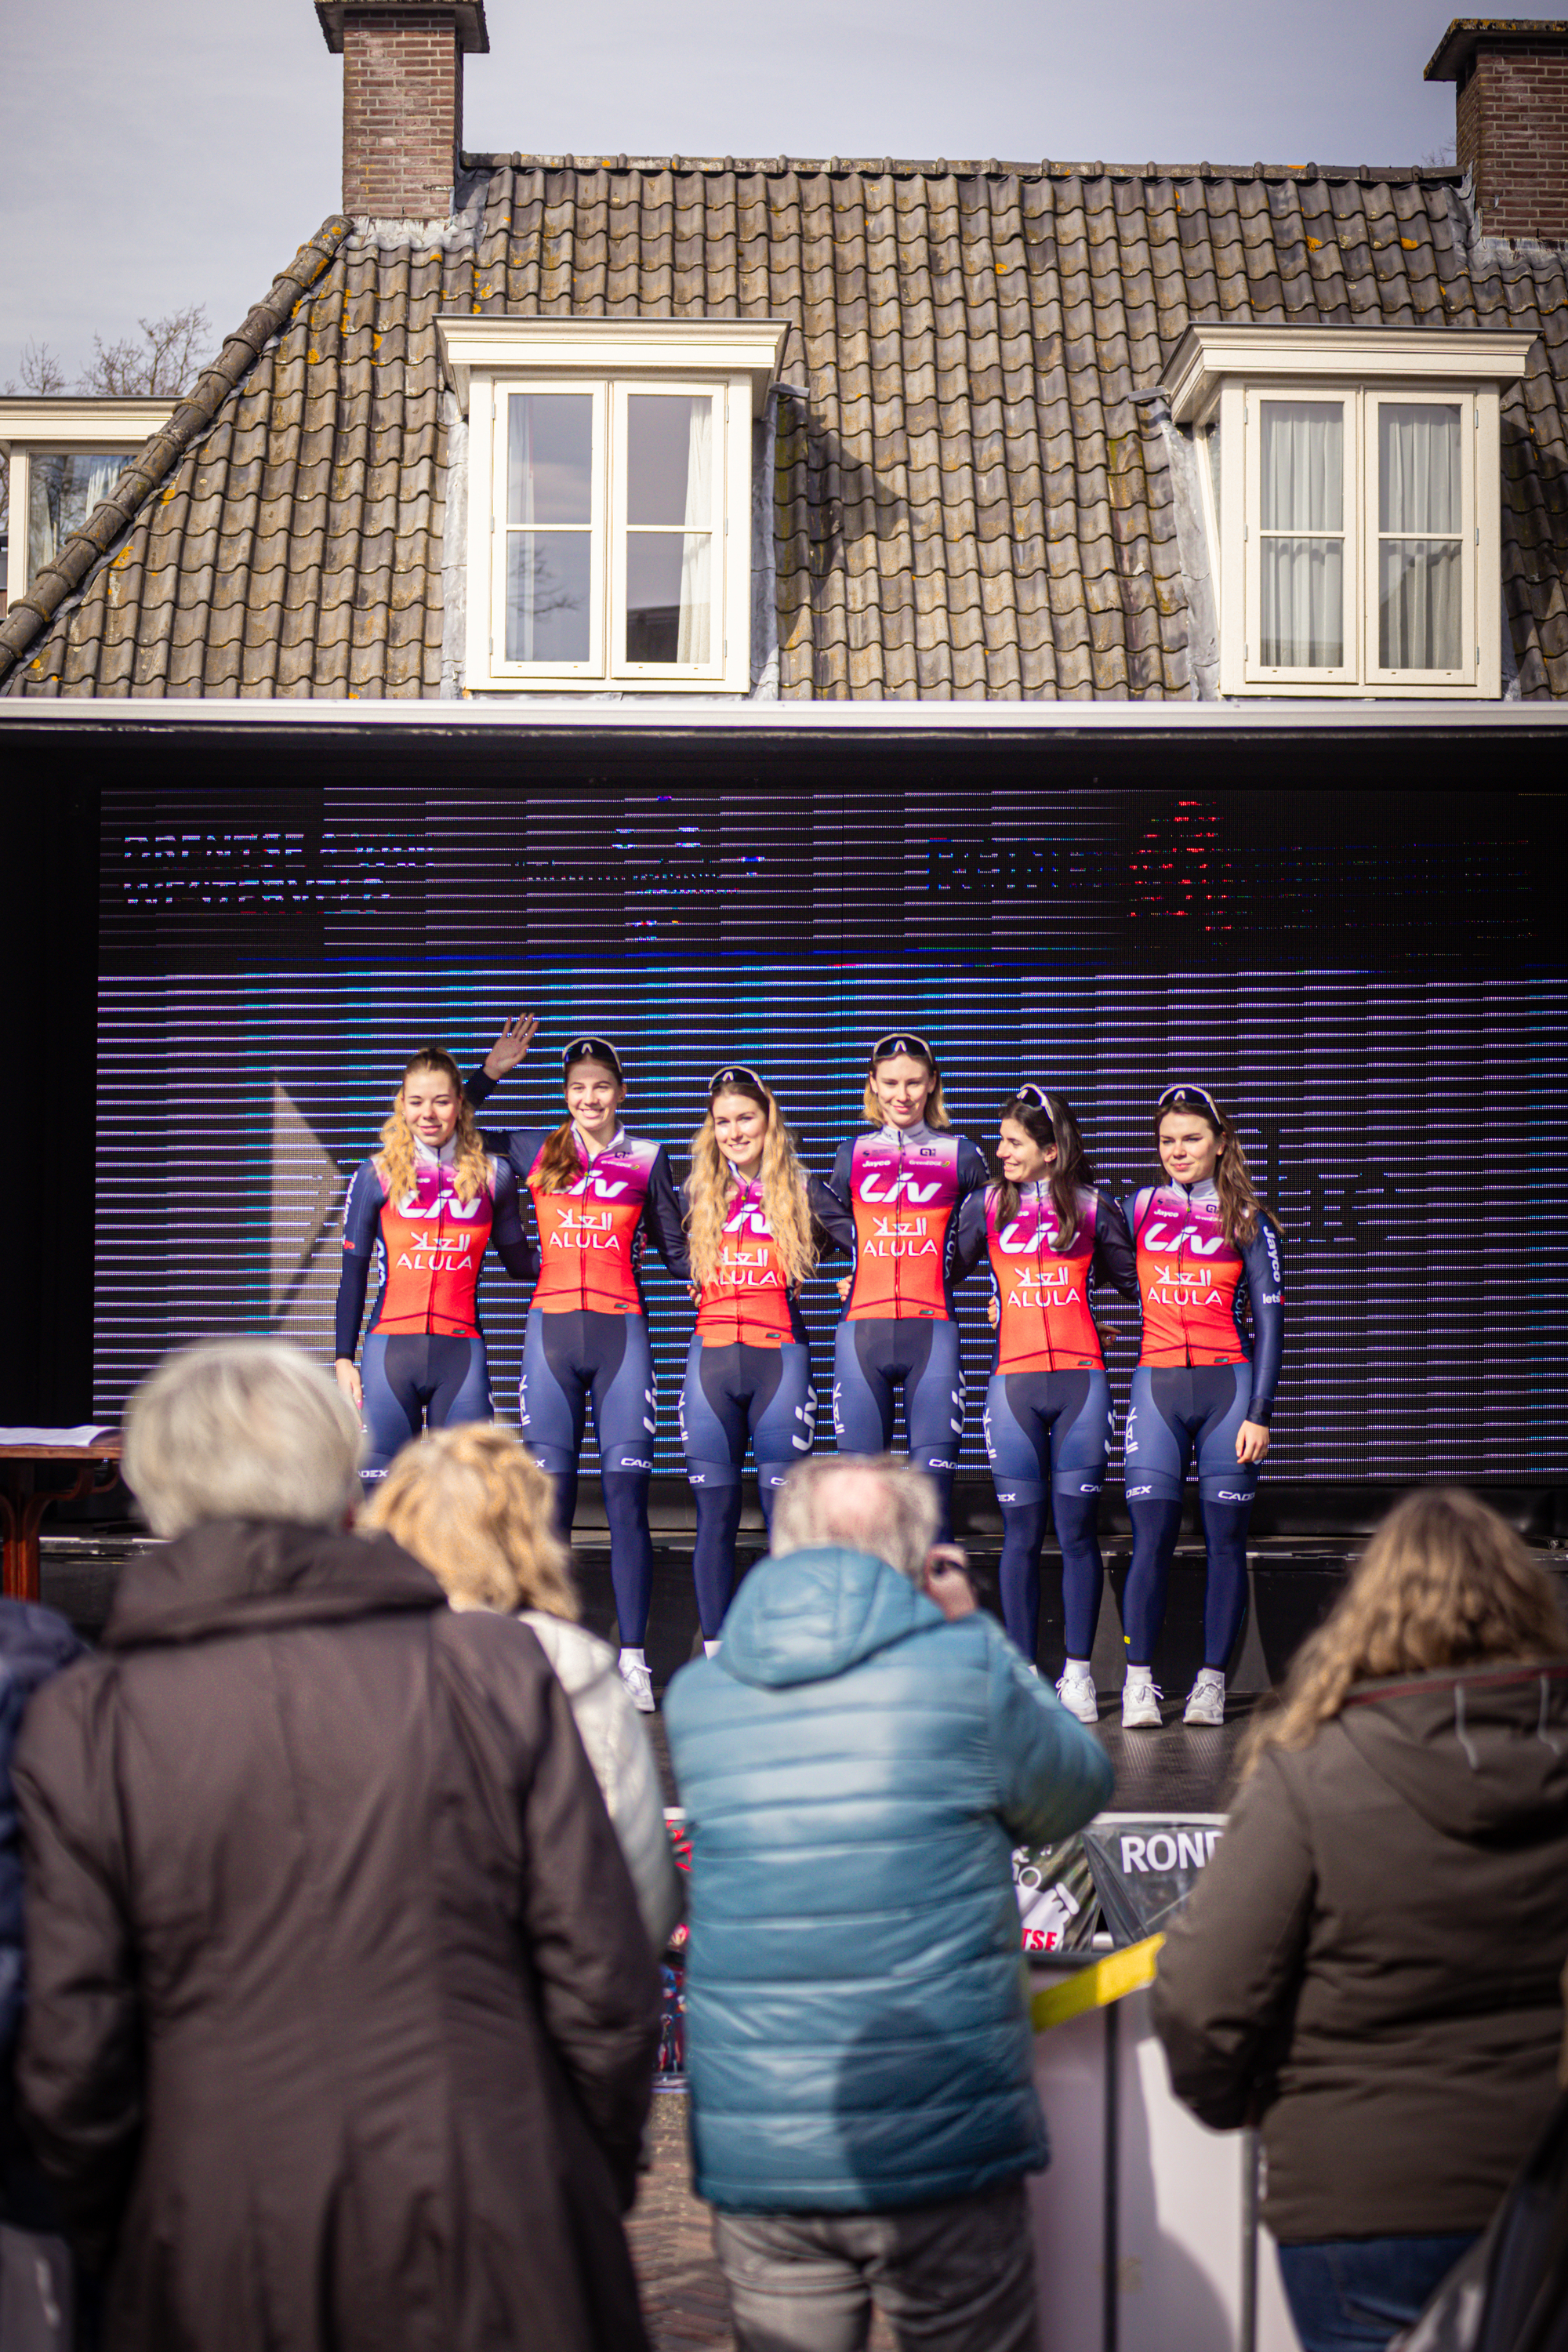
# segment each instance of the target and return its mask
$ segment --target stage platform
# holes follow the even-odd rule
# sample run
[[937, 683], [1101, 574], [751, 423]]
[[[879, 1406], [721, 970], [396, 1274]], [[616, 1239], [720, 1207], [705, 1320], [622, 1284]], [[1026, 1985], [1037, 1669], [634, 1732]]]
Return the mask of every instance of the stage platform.
[[[1282, 1674], [1295, 1647], [1331, 1604], [1352, 1556], [1343, 1546], [1291, 1538], [1260, 1546], [1251, 1555], [1253, 1605], [1235, 1664], [1236, 1695], [1224, 1729], [1187, 1729], [1180, 1723], [1183, 1703], [1199, 1663], [1203, 1569], [1202, 1551], [1183, 1548], [1173, 1572], [1171, 1603], [1155, 1675], [1167, 1694], [1161, 1731], [1122, 1733], [1117, 1699], [1121, 1661], [1120, 1600], [1127, 1568], [1126, 1549], [1108, 1550], [1108, 1587], [1094, 1657], [1103, 1714], [1099, 1732], [1117, 1770], [1117, 1803], [1131, 1810], [1224, 1811], [1234, 1786], [1236, 1754], [1247, 1714], [1259, 1694]], [[46, 1534], [41, 1546], [42, 1597], [91, 1642], [102, 1632], [121, 1570], [143, 1539], [123, 1524], [80, 1534]], [[701, 1644], [687, 1546], [657, 1545], [652, 1607], [647, 1647], [657, 1694]], [[585, 1622], [608, 1640], [617, 1633], [605, 1539], [591, 1528], [582, 1531], [575, 1550]], [[1052, 1553], [1043, 1562], [1039, 1661], [1042, 1673], [1054, 1677], [1061, 1664], [1059, 1573]], [[976, 1546], [971, 1564], [984, 1600], [994, 1603], [996, 1555]], [[649, 1725], [668, 1803], [677, 1801], [660, 1722], [656, 1714]], [[761, 1554], [742, 1549], [742, 1571]]]
[[[1126, 1546], [1107, 1546], [1107, 1585], [1093, 1658], [1102, 1712], [1099, 1733], [1117, 1770], [1116, 1804], [1124, 1811], [1225, 1811], [1234, 1789], [1236, 1759], [1247, 1717], [1259, 1698], [1282, 1680], [1296, 1648], [1330, 1609], [1360, 1549], [1339, 1538], [1292, 1535], [1249, 1548], [1250, 1606], [1231, 1666], [1227, 1721], [1222, 1729], [1188, 1729], [1180, 1721], [1185, 1696], [1200, 1663], [1204, 1558], [1200, 1548], [1183, 1544], [1173, 1565], [1166, 1624], [1155, 1662], [1155, 1679], [1165, 1694], [1160, 1731], [1122, 1732], [1118, 1698], [1123, 1658], [1120, 1606], [1130, 1558]], [[91, 1641], [102, 1631], [121, 1569], [142, 1540], [121, 1524], [87, 1533], [45, 1535], [41, 1544], [42, 1597]], [[679, 1667], [701, 1649], [688, 1546], [656, 1543], [653, 1595], [647, 1650], [658, 1696]], [[605, 1537], [591, 1528], [578, 1532], [574, 1558], [586, 1624], [608, 1640], [617, 1633]], [[1048, 1549], [1043, 1561], [1038, 1664], [1054, 1680], [1062, 1663], [1059, 1562]], [[994, 1606], [996, 1552], [973, 1544], [970, 1561], [983, 1601]], [[677, 1801], [658, 1715], [649, 1724], [668, 1803]], [[1542, 1560], [1568, 1577], [1568, 1548], [1542, 1546]], [[742, 1573], [761, 1555], [742, 1543]]]

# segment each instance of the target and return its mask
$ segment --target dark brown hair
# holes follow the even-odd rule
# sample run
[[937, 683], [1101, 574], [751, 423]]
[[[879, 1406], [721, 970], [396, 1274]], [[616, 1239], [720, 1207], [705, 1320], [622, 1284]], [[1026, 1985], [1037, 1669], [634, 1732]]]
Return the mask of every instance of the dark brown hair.
[[1281, 1231], [1279, 1221], [1257, 1191], [1236, 1124], [1228, 1113], [1190, 1095], [1180, 1102], [1162, 1100], [1153, 1113], [1152, 1132], [1157, 1155], [1163, 1118], [1191, 1113], [1208, 1126], [1221, 1144], [1215, 1177], [1224, 1237], [1233, 1247], [1247, 1247], [1258, 1236], [1260, 1218], [1267, 1218], [1277, 1233]]
[[[1093, 1172], [1074, 1111], [1065, 1097], [1047, 1092], [1045, 1108], [1025, 1097], [1013, 1097], [1002, 1105], [998, 1118], [1016, 1123], [1044, 1152], [1055, 1146], [1058, 1157], [1048, 1175], [1060, 1248], [1067, 1250], [1077, 1234], [1079, 1214], [1079, 1191], [1092, 1185]], [[996, 1216], [999, 1228], [1010, 1223], [1018, 1213], [1019, 1189], [1003, 1175], [996, 1183]]]

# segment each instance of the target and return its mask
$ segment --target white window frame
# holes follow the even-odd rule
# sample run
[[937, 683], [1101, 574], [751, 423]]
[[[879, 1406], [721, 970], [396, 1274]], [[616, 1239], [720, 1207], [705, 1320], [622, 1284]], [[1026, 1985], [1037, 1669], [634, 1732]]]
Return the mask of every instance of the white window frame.
[[[468, 425], [467, 689], [500, 692], [746, 694], [750, 689], [752, 425], [777, 376], [787, 321], [519, 319], [448, 315], [437, 320], [447, 376]], [[595, 394], [592, 655], [587, 663], [525, 666], [505, 660], [505, 398], [512, 391], [545, 393], [579, 389]], [[626, 462], [627, 399], [641, 391], [714, 398], [714, 487], [710, 659], [700, 664], [636, 664], [626, 657]]]
[[[1244, 641], [1249, 678], [1277, 684], [1355, 684], [1359, 677], [1359, 605], [1358, 533], [1360, 499], [1357, 463], [1357, 416], [1354, 394], [1332, 386], [1272, 383], [1255, 394], [1248, 386], [1243, 395], [1243, 439], [1246, 476], [1243, 534], [1246, 614]], [[1341, 665], [1309, 667], [1262, 665], [1262, 554], [1265, 539], [1261, 498], [1262, 404], [1265, 400], [1304, 401], [1340, 407], [1342, 421], [1342, 648], [1347, 657]]]
[[119, 452], [138, 453], [151, 436], [168, 424], [178, 404], [174, 398], [117, 396], [0, 396], [0, 451], [9, 465], [9, 511], [5, 592], [7, 606], [26, 593], [32, 460], [62, 455], [94, 456]]
[[[1370, 683], [1384, 687], [1416, 681], [1429, 688], [1461, 686], [1474, 682], [1480, 646], [1476, 629], [1477, 602], [1476, 557], [1479, 551], [1480, 527], [1477, 493], [1477, 448], [1481, 437], [1481, 401], [1473, 392], [1461, 386], [1424, 385], [1366, 389], [1362, 400], [1365, 519], [1364, 591], [1366, 621], [1365, 673]], [[1383, 533], [1380, 526], [1381, 488], [1378, 473], [1380, 442], [1379, 412], [1384, 404], [1413, 404], [1456, 407], [1459, 411], [1461, 467], [1460, 520], [1461, 585], [1460, 668], [1403, 671], [1380, 665], [1380, 611], [1378, 565]], [[1462, 658], [1474, 648], [1474, 659]]]
[[[607, 387], [602, 384], [531, 377], [490, 381], [481, 390], [478, 416], [470, 420], [472, 429], [484, 431], [490, 443], [493, 525], [488, 535], [490, 566], [489, 590], [495, 642], [489, 648], [491, 669], [521, 687], [563, 679], [579, 686], [599, 682], [605, 669], [604, 581], [605, 495]], [[512, 394], [560, 394], [564, 392], [579, 393], [592, 398], [590, 516], [587, 530], [590, 545], [590, 642], [588, 660], [579, 663], [531, 663], [509, 660], [505, 651], [506, 593], [510, 522], [506, 510], [507, 401]]]
[[[1200, 469], [1212, 570], [1219, 595], [1221, 695], [1432, 699], [1496, 699], [1501, 693], [1500, 401], [1502, 388], [1521, 377], [1534, 336], [1515, 331], [1237, 326], [1188, 328], [1172, 356], [1164, 378], [1175, 423], [1219, 432], [1220, 494], [1216, 511], [1206, 465]], [[1377, 410], [1386, 401], [1460, 404], [1464, 421], [1463, 477], [1462, 666], [1455, 671], [1389, 670], [1379, 666]], [[1344, 402], [1346, 660], [1334, 669], [1266, 668], [1261, 662], [1261, 401], [1270, 398]]]

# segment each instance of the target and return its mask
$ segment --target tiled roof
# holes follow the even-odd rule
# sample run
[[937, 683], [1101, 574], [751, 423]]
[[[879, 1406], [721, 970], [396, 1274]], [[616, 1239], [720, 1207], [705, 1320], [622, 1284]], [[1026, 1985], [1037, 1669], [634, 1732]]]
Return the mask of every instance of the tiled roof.
[[446, 431], [433, 321], [441, 309], [526, 315], [772, 316], [793, 321], [784, 378], [809, 381], [810, 404], [780, 399], [775, 484], [781, 694], [789, 697], [1187, 698], [1194, 690], [1169, 463], [1161, 424], [1129, 395], [1157, 383], [1163, 361], [1190, 320], [1526, 326], [1539, 332], [1524, 382], [1503, 399], [1503, 580], [1522, 693], [1568, 697], [1568, 255], [1479, 241], [1454, 173], [878, 163], [477, 157], [468, 215], [422, 243], [381, 225], [331, 223], [315, 242], [323, 268], [249, 372], [150, 491], [80, 594], [25, 647], [37, 617], [16, 611], [0, 628], [0, 649], [25, 655], [3, 689], [35, 694], [432, 696], [441, 691], [441, 562]]

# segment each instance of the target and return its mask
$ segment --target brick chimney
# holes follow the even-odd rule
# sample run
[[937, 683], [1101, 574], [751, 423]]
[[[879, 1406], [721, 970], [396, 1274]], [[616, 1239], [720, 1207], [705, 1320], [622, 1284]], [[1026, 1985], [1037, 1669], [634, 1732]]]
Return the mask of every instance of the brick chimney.
[[1568, 240], [1568, 22], [1561, 20], [1454, 19], [1425, 70], [1425, 79], [1457, 83], [1457, 161], [1472, 172], [1475, 200], [1483, 234], [1554, 241]]
[[316, 0], [317, 15], [330, 50], [343, 58], [342, 211], [352, 215], [426, 219], [444, 218], [451, 210], [456, 162], [461, 142], [463, 56], [489, 51], [484, 0]]

